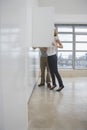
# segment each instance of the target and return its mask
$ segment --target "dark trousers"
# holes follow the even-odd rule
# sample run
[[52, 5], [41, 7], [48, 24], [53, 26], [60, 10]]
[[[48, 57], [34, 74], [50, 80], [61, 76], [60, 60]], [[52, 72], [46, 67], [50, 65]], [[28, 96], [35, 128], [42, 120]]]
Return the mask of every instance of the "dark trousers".
[[57, 79], [60, 87], [63, 86], [63, 83], [60, 75], [58, 71], [57, 64], [57, 55], [55, 54], [56, 55], [48, 56], [48, 63], [51, 75], [53, 86], [56, 86], [55, 75]]

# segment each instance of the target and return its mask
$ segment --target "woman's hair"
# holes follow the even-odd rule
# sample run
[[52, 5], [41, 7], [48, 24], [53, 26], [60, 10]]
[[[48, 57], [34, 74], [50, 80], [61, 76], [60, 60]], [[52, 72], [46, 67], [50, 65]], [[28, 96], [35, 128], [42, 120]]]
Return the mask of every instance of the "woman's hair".
[[57, 29], [54, 29], [54, 36], [57, 36], [58, 33]]

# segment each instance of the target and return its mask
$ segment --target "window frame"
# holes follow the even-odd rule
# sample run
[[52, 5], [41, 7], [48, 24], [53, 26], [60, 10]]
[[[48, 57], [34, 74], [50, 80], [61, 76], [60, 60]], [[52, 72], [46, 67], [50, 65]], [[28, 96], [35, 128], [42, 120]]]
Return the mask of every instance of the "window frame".
[[[87, 69], [87, 67], [83, 68], [85, 67], [81, 68], [77, 68], [75, 64], [76, 58], [76, 53], [79, 52], [87, 52], [87, 50], [76, 50], [76, 43], [80, 43], [79, 41], [76, 41], [76, 35], [87, 35], [87, 32], [80, 32], [82, 31], [78, 32], [75, 32], [76, 27], [80, 27], [78, 28], [82, 27], [80, 28], [85, 27], [87, 28], [87, 24], [55, 24], [55, 26], [58, 30], [58, 27], [72, 27], [72, 32], [67, 32], [63, 31], [65, 32], [61, 31], [63, 32], [59, 31], [58, 34], [72, 34], [72, 41], [68, 41], [67, 44], [68, 42], [71, 43], [72, 43], [72, 50], [63, 50], [63, 52], [72, 52], [72, 68], [62, 68], [65, 69]], [[87, 43], [87, 41], [81, 41], [81, 43], [85, 43]], [[57, 54], [58, 52], [62, 52], [62, 50], [58, 50]], [[66, 42], [67, 41], [63, 41], [63, 43], [66, 43]]]

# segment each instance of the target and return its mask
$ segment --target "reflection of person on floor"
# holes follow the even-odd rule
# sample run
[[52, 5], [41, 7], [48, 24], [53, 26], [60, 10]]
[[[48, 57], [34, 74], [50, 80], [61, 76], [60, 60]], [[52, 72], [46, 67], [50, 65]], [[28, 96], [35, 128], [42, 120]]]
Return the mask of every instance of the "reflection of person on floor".
[[51, 90], [55, 88], [57, 85], [56, 86], [55, 75], [57, 79], [59, 84], [59, 88], [55, 91], [61, 91], [64, 87], [63, 82], [60, 75], [58, 71], [57, 64], [57, 46], [59, 48], [63, 48], [63, 46], [58, 37], [57, 38], [57, 33], [58, 33], [55, 29], [54, 32], [54, 40], [51, 45], [51, 46], [47, 48], [48, 62], [49, 67], [51, 75], [53, 87], [52, 86]]
[[[40, 87], [45, 85], [45, 81], [47, 83], [47, 87], [50, 88], [51, 88], [51, 86], [50, 81], [51, 83], [50, 77], [50, 73], [48, 65], [47, 57], [47, 53], [45, 49], [43, 48], [45, 47], [39, 47], [40, 51], [40, 65], [41, 75], [41, 79], [40, 84], [37, 85]], [[45, 69], [46, 71], [46, 79], [45, 76]]]

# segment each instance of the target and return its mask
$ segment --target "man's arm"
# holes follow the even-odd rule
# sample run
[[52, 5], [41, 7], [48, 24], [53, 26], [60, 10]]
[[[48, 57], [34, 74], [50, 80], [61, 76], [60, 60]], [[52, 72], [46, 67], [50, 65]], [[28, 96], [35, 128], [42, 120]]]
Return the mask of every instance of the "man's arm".
[[43, 47], [43, 50], [46, 51], [47, 51], [47, 47]]

